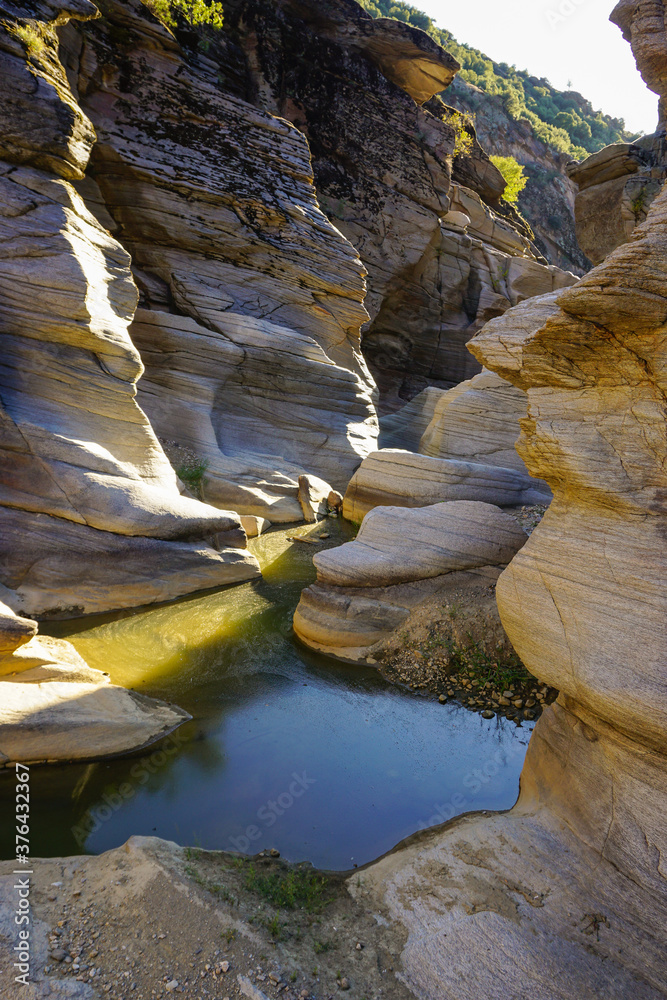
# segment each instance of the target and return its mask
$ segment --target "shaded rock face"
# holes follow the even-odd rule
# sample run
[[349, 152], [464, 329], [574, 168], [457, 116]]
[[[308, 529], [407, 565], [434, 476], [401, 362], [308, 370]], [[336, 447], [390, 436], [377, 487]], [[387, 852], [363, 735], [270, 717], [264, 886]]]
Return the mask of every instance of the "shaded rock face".
[[[68, 179], [81, 177], [95, 135], [89, 120], [78, 108], [57, 57], [53, 20], [67, 20], [67, 10], [44, 5], [35, 11], [44, 40], [37, 54], [27, 57], [10, 18], [2, 23], [0, 48], [16, 83], [0, 113], [4, 161], [0, 162], [1, 212], [0, 292], [2, 296], [1, 437], [0, 534], [1, 578], [11, 606], [34, 614], [71, 608], [94, 611], [152, 600], [155, 590], [126, 592], [127, 567], [147, 545], [153, 548], [161, 595], [171, 597], [204, 587], [250, 578], [258, 573], [257, 561], [244, 550], [245, 536], [237, 516], [180, 495], [178, 481], [134, 395], [143, 364], [127, 332], [138, 299], [127, 254], [90, 213]], [[91, 16], [91, 5], [74, 5], [75, 14]], [[126, 559], [115, 562], [110, 554], [121, 546]], [[205, 542], [215, 537], [218, 552]], [[99, 553], [110, 556], [100, 564]]]
[[[398, 22], [374, 20], [352, 0], [329, 0], [324, 4], [291, 0], [232, 0], [226, 5], [227, 28], [247, 57], [246, 93], [260, 106], [293, 122], [308, 136], [320, 205], [334, 224], [357, 249], [368, 272], [368, 292], [365, 302], [370, 318], [363, 328], [362, 349], [380, 390], [380, 412], [393, 411], [429, 384], [453, 385], [479, 370], [464, 344], [487, 319], [500, 314], [527, 294], [514, 283], [514, 271], [530, 268], [534, 277], [529, 295], [547, 292], [575, 280], [546, 268], [530, 241], [530, 230], [500, 199], [506, 185], [475, 139], [469, 156], [456, 158], [460, 165], [457, 183], [452, 184], [452, 156], [457, 142], [450, 111], [436, 95], [446, 57], [432, 52], [433, 43], [423, 32]], [[423, 73], [426, 50], [429, 70], [416, 85], [412, 75]]]
[[457, 501], [413, 509], [381, 506], [368, 513], [355, 540], [314, 557], [318, 581], [303, 592], [293, 620], [296, 636], [308, 646], [346, 661], [375, 663], [374, 654], [409, 617], [413, 610], [437, 595], [438, 599], [493, 586], [500, 572], [528, 538], [513, 518], [488, 503]]
[[667, 146], [664, 133], [646, 137], [632, 144], [617, 144], [609, 146], [578, 164], [570, 165], [569, 174], [578, 187], [575, 206], [577, 237], [582, 247], [594, 263], [599, 263], [618, 246], [628, 241], [637, 226], [646, 219], [651, 204], [660, 191], [667, 176]]
[[166, 735], [190, 717], [180, 709], [111, 684], [107, 675], [88, 666], [70, 643], [60, 639], [37, 636], [37, 622], [16, 616], [7, 605], [0, 603], [0, 767], [17, 763], [37, 763], [93, 759], [140, 749]]
[[201, 494], [216, 505], [279, 522], [302, 519], [297, 497], [299, 476], [306, 474], [341, 488], [377, 438], [371, 380], [359, 350], [359, 329], [365, 318], [363, 268], [353, 247], [333, 228], [317, 206], [306, 141], [294, 127], [221, 90], [215, 65], [181, 49], [172, 36], [137, 2], [105, 4], [105, 19], [62, 35], [68, 70], [78, 87], [80, 103], [95, 125], [97, 137], [89, 172], [99, 191], [89, 184], [90, 204], [103, 202], [118, 238], [131, 255], [142, 306], [130, 331], [146, 366], [138, 397], [159, 436], [198, 454], [207, 465]]

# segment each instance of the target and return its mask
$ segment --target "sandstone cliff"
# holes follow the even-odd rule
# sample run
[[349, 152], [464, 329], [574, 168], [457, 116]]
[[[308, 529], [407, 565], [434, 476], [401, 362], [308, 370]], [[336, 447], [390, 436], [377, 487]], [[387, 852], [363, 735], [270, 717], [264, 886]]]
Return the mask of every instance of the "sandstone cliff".
[[55, 610], [92, 611], [174, 597], [187, 591], [250, 578], [258, 573], [257, 563], [244, 549], [246, 539], [237, 514], [214, 509], [181, 495], [177, 479], [134, 395], [143, 364], [127, 332], [138, 299], [127, 253], [91, 215], [72, 184], [82, 177], [96, 133], [76, 103], [57, 55], [56, 25], [74, 17], [93, 17], [97, 11], [85, 0], [70, 5], [36, 4], [29, 34], [22, 34], [8, 6], [0, 26], [0, 57], [7, 89], [0, 113], [0, 178], [2, 193], [0, 292], [2, 296], [2, 484], [0, 492], [0, 581], [10, 592], [5, 599], [15, 608], [34, 613]]
[[[481, 361], [529, 395], [519, 450], [529, 470], [552, 485], [554, 500], [541, 524], [499, 579], [497, 591], [501, 619], [521, 659], [535, 675], [560, 689], [558, 701], [544, 711], [531, 740], [517, 805], [510, 815], [470, 816], [373, 866], [362, 890], [372, 907], [382, 901], [408, 932], [403, 974], [416, 995], [432, 998], [496, 997], [567, 998], [586, 996], [661, 998], [667, 989], [664, 932], [667, 921], [665, 810], [667, 806], [667, 703], [665, 587], [665, 462], [666, 458], [664, 301], [666, 296], [667, 192], [663, 187], [641, 227], [575, 287], [552, 300], [527, 302], [488, 324], [470, 346]], [[664, 97], [667, 56], [642, 35], [664, 25], [664, 3], [620, 4], [646, 77]]]
[[365, 302], [371, 319], [363, 327], [362, 349], [380, 389], [381, 412], [396, 409], [429, 384], [453, 385], [479, 370], [464, 344], [482, 324], [529, 294], [537, 294], [570, 284], [575, 278], [545, 264], [530, 241], [530, 230], [500, 200], [505, 182], [475, 139], [467, 156], [458, 158], [458, 180], [452, 181], [452, 162], [457, 143], [456, 118], [436, 95], [450, 82], [458, 65], [423, 32], [401, 22], [372, 18], [353, 0], [329, 0], [318, 4], [284, 0], [231, 0], [226, 4], [228, 33], [246, 56], [245, 96], [272, 113], [288, 118], [307, 136], [312, 153], [315, 181], [322, 209], [359, 252], [368, 273], [368, 292]]

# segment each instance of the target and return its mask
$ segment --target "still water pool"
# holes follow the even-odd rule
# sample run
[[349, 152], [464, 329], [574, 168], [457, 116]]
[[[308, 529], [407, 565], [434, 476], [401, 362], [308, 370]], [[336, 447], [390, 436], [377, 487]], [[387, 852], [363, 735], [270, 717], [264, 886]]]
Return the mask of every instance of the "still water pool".
[[[343, 666], [304, 650], [291, 636], [291, 618], [302, 588], [314, 578], [311, 545], [288, 543], [287, 535], [314, 533], [303, 528], [273, 532], [251, 543], [264, 569], [263, 580], [161, 606], [101, 618], [46, 624], [41, 631], [68, 637], [91, 666], [109, 671], [114, 682], [183, 706], [194, 718], [171, 736], [135, 757], [95, 763], [33, 768], [31, 780], [31, 850], [34, 857], [99, 852], [121, 844], [132, 834], [155, 835], [184, 844], [252, 853], [274, 846], [290, 861], [308, 860], [320, 868], [345, 870], [376, 858], [416, 831], [472, 809], [506, 809], [513, 805], [532, 724], [519, 727], [503, 719], [486, 720], [459, 706], [439, 703], [387, 685], [373, 670]], [[11, 855], [13, 775], [0, 775], [2, 857]], [[346, 540], [346, 524], [327, 522], [333, 542]]]

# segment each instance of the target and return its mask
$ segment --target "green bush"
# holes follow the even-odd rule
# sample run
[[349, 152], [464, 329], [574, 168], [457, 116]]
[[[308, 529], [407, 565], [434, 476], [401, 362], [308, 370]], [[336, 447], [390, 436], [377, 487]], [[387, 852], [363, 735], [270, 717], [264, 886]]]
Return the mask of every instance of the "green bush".
[[501, 173], [507, 184], [503, 197], [507, 202], [516, 203], [520, 194], [526, 186], [528, 182], [528, 178], [525, 174], [523, 166], [519, 164], [517, 160], [510, 156], [490, 156], [491, 161]]
[[222, 28], [224, 15], [223, 6], [218, 0], [144, 0], [145, 4], [158, 19], [169, 28], [175, 28], [179, 14], [192, 26], [207, 25], [217, 29]]

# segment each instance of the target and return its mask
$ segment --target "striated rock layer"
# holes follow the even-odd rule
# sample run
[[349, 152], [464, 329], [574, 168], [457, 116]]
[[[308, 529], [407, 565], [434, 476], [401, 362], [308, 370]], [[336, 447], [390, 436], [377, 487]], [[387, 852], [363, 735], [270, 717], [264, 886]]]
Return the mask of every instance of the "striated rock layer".
[[295, 634], [308, 646], [343, 660], [374, 663], [374, 653], [409, 617], [412, 611], [429, 599], [451, 597], [493, 586], [500, 572], [526, 541], [526, 535], [513, 518], [488, 503], [457, 501], [413, 509], [378, 506], [364, 520], [356, 540], [314, 556], [317, 572], [317, 582], [304, 590], [294, 617]]
[[[384, 904], [409, 935], [403, 955], [405, 981], [420, 998], [456, 1000], [480, 995], [548, 1000], [600, 996], [616, 1000], [659, 1000], [667, 994], [667, 962], [663, 939], [667, 920], [667, 677], [666, 512], [667, 423], [665, 419], [667, 343], [664, 321], [667, 292], [667, 189], [662, 190], [632, 237], [551, 306], [551, 316], [529, 301], [487, 325], [470, 347], [483, 363], [528, 393], [528, 415], [523, 421], [519, 450], [530, 472], [548, 481], [555, 497], [544, 519], [498, 580], [497, 595], [502, 622], [521, 659], [532, 672], [561, 691], [557, 702], [545, 710], [534, 731], [522, 777], [520, 800], [512, 813], [494, 817], [470, 816], [387, 858], [364, 874], [368, 906]], [[660, 72], [654, 40], [665, 29], [663, 3], [622, 3], [618, 10], [630, 23], [636, 53], [648, 52], [652, 80], [664, 81], [665, 49]]]
[[[259, 573], [257, 561], [245, 551], [245, 535], [237, 514], [216, 509], [181, 495], [179, 482], [134, 395], [143, 365], [127, 331], [138, 299], [127, 253], [90, 213], [71, 182], [82, 176], [94, 137], [92, 126], [75, 102], [57, 55], [53, 22], [68, 19], [63, 8], [41, 4], [35, 12], [45, 41], [37, 53], [26, 52], [11, 17], [0, 22], [0, 51], [14, 84], [0, 110], [0, 249], [2, 363], [0, 369], [0, 580], [9, 592], [5, 598], [13, 608], [34, 614], [64, 610], [97, 611], [171, 597], [205, 587], [247, 579]], [[141, 562], [143, 575], [157, 578], [144, 589], [130, 569]], [[93, 4], [81, 3], [71, 8], [77, 16], [94, 16]]]
[[447, 501], [476, 501], [506, 507], [527, 504], [549, 503], [550, 495], [548, 489], [525, 473], [513, 469], [485, 463], [435, 457], [394, 449], [384, 449], [373, 453], [364, 461], [351, 480], [344, 498], [343, 513], [350, 521], [361, 522], [368, 512], [374, 508], [386, 505], [416, 508]]
[[359, 329], [365, 320], [363, 267], [354, 248], [335, 230], [318, 207], [306, 139], [291, 125], [223, 90], [217, 67], [209, 58], [183, 48], [139, 1], [105, 4], [105, 18], [64, 35], [68, 68], [78, 87], [80, 104], [95, 126], [97, 138], [89, 170], [88, 195], [93, 206], [102, 199], [116, 236], [131, 255], [142, 304], [129, 331], [147, 369], [139, 385], [139, 399], [160, 437], [197, 454], [206, 466], [201, 495], [215, 505], [275, 521], [301, 520], [297, 480], [304, 474], [321, 481], [320, 492], [325, 497], [332, 486], [341, 489], [378, 436], [371, 381], [359, 349]]
[[382, 412], [392, 412], [429, 384], [453, 385], [477, 372], [478, 366], [464, 345], [484, 322], [529, 295], [545, 293], [572, 283], [574, 276], [546, 264], [532, 244], [530, 230], [501, 198], [506, 182], [472, 135], [467, 155], [457, 155], [456, 183], [452, 183], [452, 163], [458, 142], [455, 114], [436, 96], [449, 84], [458, 65], [421, 30], [393, 20], [374, 19], [353, 0], [278, 0], [231, 0], [225, 5], [226, 29], [246, 58], [240, 91], [258, 106], [292, 121], [308, 137], [320, 205], [334, 224], [357, 249], [368, 272], [366, 305], [370, 318], [363, 328], [362, 349], [380, 389]]

